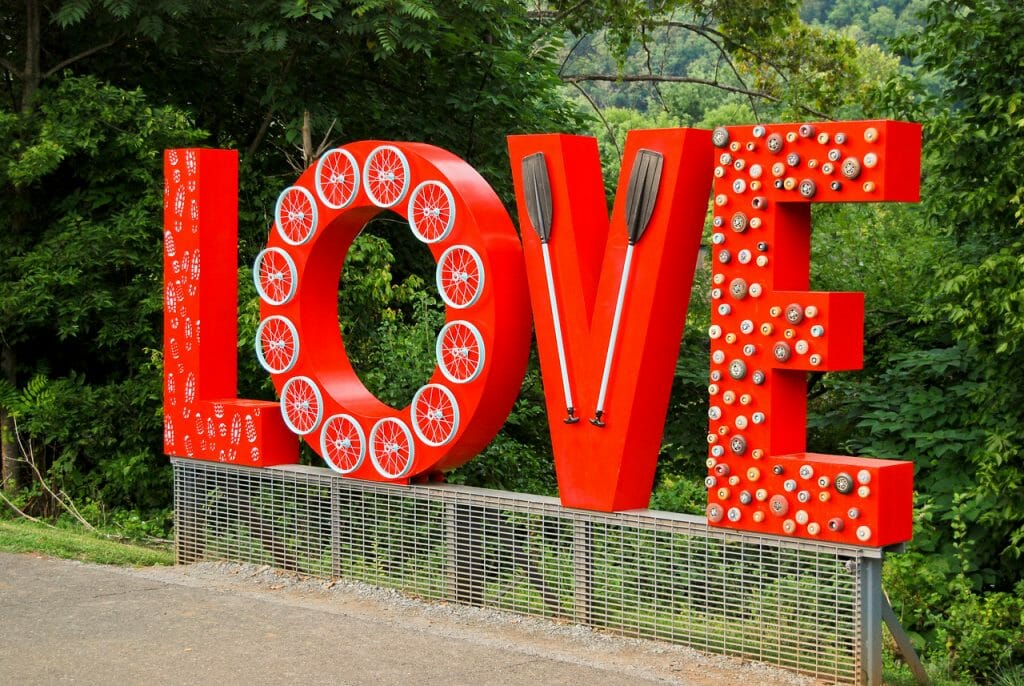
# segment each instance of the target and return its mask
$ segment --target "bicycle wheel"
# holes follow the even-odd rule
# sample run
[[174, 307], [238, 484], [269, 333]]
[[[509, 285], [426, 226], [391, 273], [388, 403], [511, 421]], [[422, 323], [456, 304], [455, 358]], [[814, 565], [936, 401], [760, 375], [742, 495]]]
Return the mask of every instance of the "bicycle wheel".
[[445, 386], [438, 384], [427, 384], [419, 389], [414, 396], [410, 407], [413, 428], [418, 438], [426, 444], [434, 447], [444, 445], [453, 439], [459, 429], [459, 407], [454, 394]]
[[363, 170], [363, 186], [372, 203], [380, 207], [393, 207], [404, 199], [408, 191], [410, 183], [410, 167], [405, 155], [394, 146], [382, 145], [373, 150], [367, 158]]
[[323, 417], [323, 401], [321, 391], [309, 377], [297, 376], [288, 380], [282, 389], [280, 404], [283, 418], [290, 431], [299, 435], [305, 435], [310, 433], [318, 427]]
[[283, 305], [291, 300], [297, 289], [297, 272], [295, 264], [290, 255], [280, 248], [267, 248], [260, 252], [255, 261], [253, 271], [254, 282], [258, 293], [262, 300], [270, 305], [277, 306]]
[[407, 425], [401, 420], [394, 418], [385, 418], [378, 421], [371, 430], [369, 440], [371, 461], [377, 472], [386, 478], [395, 479], [403, 477], [412, 469], [414, 456], [414, 447], [412, 435]]
[[286, 243], [296, 246], [304, 244], [312, 238], [317, 225], [317, 214], [316, 203], [311, 192], [302, 186], [292, 186], [285, 189], [278, 198], [275, 208], [275, 225], [282, 238]]
[[281, 374], [290, 371], [298, 359], [300, 344], [296, 328], [290, 320], [280, 315], [272, 315], [263, 320], [257, 328], [255, 339], [256, 354], [261, 365], [272, 374]]
[[336, 148], [326, 152], [317, 162], [315, 176], [315, 185], [317, 196], [324, 205], [332, 209], [339, 209], [347, 206], [354, 200], [358, 191], [360, 182], [359, 168], [356, 160], [352, 154], [346, 150], [340, 148]]
[[485, 345], [482, 336], [476, 326], [469, 322], [461, 320], [457, 320], [448, 323], [442, 328], [438, 336], [436, 346], [436, 356], [441, 373], [452, 383], [467, 383], [476, 379], [482, 370], [485, 362]]
[[352, 473], [362, 465], [366, 452], [366, 441], [364, 433], [360, 425], [350, 414], [336, 414], [325, 420], [321, 432], [320, 444], [321, 454], [330, 468], [342, 474]]
[[455, 222], [455, 205], [452, 193], [446, 185], [437, 181], [429, 180], [421, 183], [413, 190], [408, 203], [408, 216], [411, 229], [416, 237], [421, 241], [428, 244], [439, 242], [450, 234]]
[[438, 260], [436, 271], [436, 284], [442, 298], [447, 305], [456, 309], [465, 309], [475, 304], [479, 299], [483, 291], [485, 276], [482, 260], [474, 249], [465, 245], [455, 245], [444, 251]]

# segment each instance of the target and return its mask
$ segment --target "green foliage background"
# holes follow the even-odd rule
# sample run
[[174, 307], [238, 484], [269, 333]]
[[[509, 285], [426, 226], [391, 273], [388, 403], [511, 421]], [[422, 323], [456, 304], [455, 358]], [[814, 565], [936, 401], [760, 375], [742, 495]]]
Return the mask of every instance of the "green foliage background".
[[[250, 354], [259, 305], [247, 270], [265, 239], [275, 196], [324, 147], [360, 139], [407, 139], [435, 143], [468, 160], [511, 202], [505, 135], [541, 131], [588, 131], [598, 138], [609, 188], [617, 176], [621, 146], [628, 129], [883, 116], [921, 121], [926, 129], [922, 204], [815, 207], [812, 287], [867, 291], [866, 361], [862, 372], [811, 376], [810, 449], [914, 460], [916, 472], [915, 537], [906, 553], [888, 558], [885, 587], [920, 648], [943, 677], [993, 681], [1024, 670], [1022, 551], [1024, 544], [1024, 368], [1019, 341], [1024, 330], [1024, 190], [1024, 6], [1004, 0], [681, 0], [524, 3], [513, 0], [250, 0], [233, 4], [198, 0], [66, 0], [49, 4], [28, 0], [0, 13], [0, 237], [0, 406], [9, 418], [3, 440], [92, 516], [114, 519], [148, 535], [168, 520], [170, 472], [160, 447], [161, 150], [192, 144], [241, 150], [239, 392], [246, 397], [273, 398], [271, 384]], [[431, 260], [390, 215], [369, 224], [348, 256], [338, 306], [349, 352], [365, 383], [385, 400], [402, 404], [433, 368], [429, 352], [444, 311], [423, 284], [431, 278]], [[651, 507], [702, 512], [707, 397], [707, 270], [698, 268]], [[555, 492], [538, 368], [533, 359], [512, 417], [484, 454], [448, 477], [454, 482], [541, 493]], [[57, 506], [31, 474], [12, 472], [15, 504], [44, 515]]]

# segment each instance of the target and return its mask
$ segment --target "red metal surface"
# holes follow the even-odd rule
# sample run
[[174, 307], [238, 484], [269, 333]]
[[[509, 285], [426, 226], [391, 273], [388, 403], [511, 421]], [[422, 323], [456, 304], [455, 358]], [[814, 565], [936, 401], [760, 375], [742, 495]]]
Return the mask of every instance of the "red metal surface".
[[[677, 129], [629, 133], [614, 208], [609, 221], [596, 141], [590, 138], [560, 135], [510, 136], [509, 146], [521, 226], [560, 495], [565, 506], [607, 511], [647, 507], [649, 500], [682, 333], [710, 185], [711, 145], [708, 131]], [[586, 421], [594, 414], [627, 244], [625, 198], [630, 166], [641, 147], [660, 153], [665, 157], [660, 189], [648, 230], [636, 247], [610, 381], [603, 429]], [[553, 216], [550, 246], [556, 296], [560, 305], [569, 373], [580, 422], [566, 425], [566, 401], [559, 381], [560, 371], [539, 236], [531, 230], [525, 200], [521, 159], [537, 152], [544, 152], [551, 181]]]
[[[862, 293], [808, 293], [810, 257], [810, 202], [917, 201], [919, 191], [921, 130], [919, 125], [887, 121], [864, 121], [734, 127], [716, 131], [714, 198], [713, 269], [709, 450], [709, 520], [718, 525], [764, 532], [876, 546], [908, 540], [911, 533], [912, 463], [804, 454], [806, 437], [806, 372], [858, 369], [862, 366], [864, 305]], [[867, 482], [848, 495], [837, 492], [834, 479], [841, 473], [855, 477], [861, 473]], [[810, 466], [813, 477], [800, 477], [800, 466]], [[772, 498], [787, 515], [773, 514]], [[755, 373], [764, 373], [764, 381], [755, 384]]]
[[181, 149], [165, 151], [164, 244], [164, 450], [169, 455], [258, 466], [293, 463], [298, 459], [297, 444], [280, 419], [276, 403], [236, 399], [237, 283], [237, 152], [205, 149]]
[[[286, 354], [271, 376], [279, 395], [290, 380], [301, 379], [288, 388], [297, 401], [282, 404], [311, 448], [329, 454], [328, 465], [360, 479], [405, 481], [414, 476], [454, 468], [480, 453], [502, 426], [520, 389], [528, 358], [530, 327], [522, 252], [508, 214], [487, 182], [472, 167], [448, 152], [425, 144], [361, 141], [327, 153], [324, 157], [339, 169], [330, 174], [323, 165], [313, 165], [282, 196], [267, 247], [287, 254], [294, 264], [297, 289], [284, 303], [270, 281], [261, 308], [262, 319], [283, 318], [293, 324], [298, 351], [293, 358]], [[365, 224], [385, 207], [413, 221], [413, 232], [442, 263], [438, 282], [448, 305], [437, 353], [444, 368], [437, 367], [426, 385], [403, 408], [388, 407], [365, 388], [350, 364], [338, 324], [337, 286], [347, 251]], [[269, 337], [264, 357], [271, 359], [293, 342], [287, 327], [280, 327], [284, 338]], [[306, 392], [315, 387], [320, 393], [322, 407], [299, 407]], [[325, 421], [331, 426], [328, 437], [322, 437]]]

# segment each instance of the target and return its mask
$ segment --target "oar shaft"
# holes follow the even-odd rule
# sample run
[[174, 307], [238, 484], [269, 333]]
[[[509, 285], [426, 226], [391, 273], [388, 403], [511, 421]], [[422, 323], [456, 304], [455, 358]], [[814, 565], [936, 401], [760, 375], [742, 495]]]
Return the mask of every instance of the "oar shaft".
[[559, 361], [561, 378], [566, 406], [571, 415], [575, 407], [572, 396], [559, 312], [553, 280], [553, 273], [548, 243], [541, 244], [550, 307], [553, 321], [557, 352]]
[[624, 304], [629, 278], [634, 248], [634, 244], [628, 244], [622, 272], [620, 279], [620, 283], [606, 355], [597, 404], [597, 417], [600, 418], [604, 414], [605, 404], [608, 386]]

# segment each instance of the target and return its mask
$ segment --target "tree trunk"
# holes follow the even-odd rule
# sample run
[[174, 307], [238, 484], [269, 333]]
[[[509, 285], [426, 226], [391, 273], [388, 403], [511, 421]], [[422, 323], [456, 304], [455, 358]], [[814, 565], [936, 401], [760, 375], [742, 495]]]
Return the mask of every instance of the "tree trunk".
[[314, 158], [314, 153], [312, 143], [311, 120], [310, 112], [305, 109], [303, 118], [302, 135], [303, 161], [303, 169], [307, 168], [312, 162]]
[[[27, 116], [32, 114], [36, 107], [36, 96], [42, 79], [41, 64], [41, 0], [26, 0], [25, 67], [21, 77], [23, 85], [20, 104], [21, 115]], [[15, 431], [14, 420], [7, 407], [0, 405], [0, 458], [2, 466], [2, 483], [7, 490], [16, 490], [28, 485], [28, 470], [22, 460]], [[16, 354], [8, 344], [0, 344], [0, 376], [16, 387]], [[22, 231], [27, 222], [23, 211], [17, 210], [11, 220], [11, 229], [16, 234]], [[19, 196], [25, 191], [18, 187], [14, 193]]]
[[[0, 406], [0, 452], [2, 452], [2, 473], [3, 483], [7, 490], [16, 490], [25, 486], [27, 473], [26, 466], [22, 461], [16, 438], [14, 420], [7, 408]], [[1, 345], [0, 350], [0, 375], [14, 386], [15, 382], [16, 359], [14, 351], [6, 345]]]
[[21, 105], [22, 114], [31, 114], [35, 109], [35, 98], [42, 78], [41, 69], [41, 0], [27, 0], [25, 58], [25, 70], [23, 74], [23, 87]]

